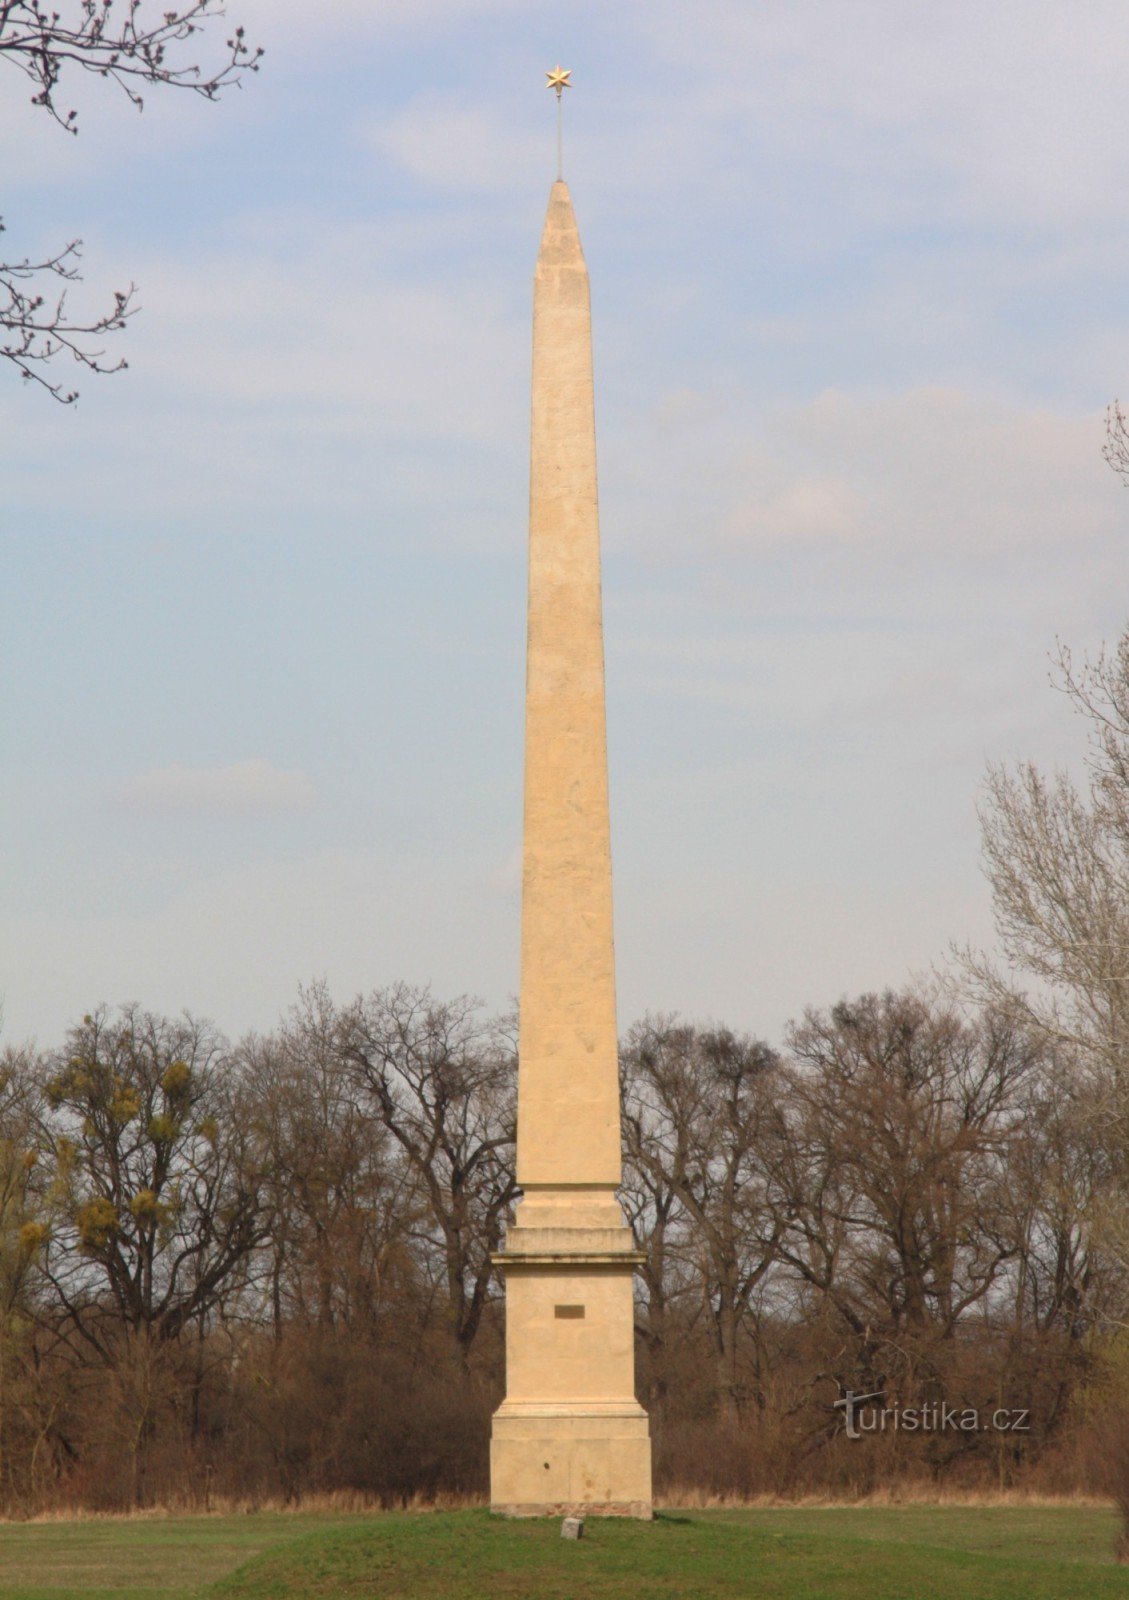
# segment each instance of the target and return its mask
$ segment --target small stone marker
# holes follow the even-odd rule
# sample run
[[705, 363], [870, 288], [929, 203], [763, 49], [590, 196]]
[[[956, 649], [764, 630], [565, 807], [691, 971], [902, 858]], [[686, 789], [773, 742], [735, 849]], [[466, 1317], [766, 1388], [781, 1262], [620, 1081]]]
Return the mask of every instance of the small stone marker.
[[584, 1529], [584, 1519], [577, 1517], [565, 1517], [562, 1523], [561, 1536], [565, 1539], [579, 1539], [583, 1537]]

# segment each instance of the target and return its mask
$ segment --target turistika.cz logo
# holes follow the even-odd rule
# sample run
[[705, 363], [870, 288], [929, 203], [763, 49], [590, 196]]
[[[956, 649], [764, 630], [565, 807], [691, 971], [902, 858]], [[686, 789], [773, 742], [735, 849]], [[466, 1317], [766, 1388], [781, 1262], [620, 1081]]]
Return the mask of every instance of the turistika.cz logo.
[[846, 1389], [833, 1404], [844, 1413], [844, 1429], [848, 1439], [857, 1440], [867, 1435], [889, 1431], [933, 1433], [1030, 1432], [1029, 1410], [1020, 1408], [997, 1408], [987, 1413], [976, 1407], [961, 1407], [938, 1401], [915, 1406], [877, 1405], [886, 1398], [884, 1390], [861, 1395]]

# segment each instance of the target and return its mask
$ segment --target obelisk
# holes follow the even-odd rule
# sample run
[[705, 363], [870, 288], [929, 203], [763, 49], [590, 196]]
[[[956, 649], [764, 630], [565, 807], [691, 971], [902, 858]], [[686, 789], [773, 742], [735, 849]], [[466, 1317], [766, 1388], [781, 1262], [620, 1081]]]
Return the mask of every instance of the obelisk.
[[552, 187], [534, 279], [532, 415], [517, 1173], [524, 1194], [498, 1260], [505, 1273], [507, 1392], [494, 1418], [491, 1447], [492, 1509], [511, 1515], [651, 1515], [651, 1458], [648, 1419], [634, 1394], [633, 1241], [616, 1197], [621, 1168], [600, 568], [589, 282], [568, 188], [560, 179]]

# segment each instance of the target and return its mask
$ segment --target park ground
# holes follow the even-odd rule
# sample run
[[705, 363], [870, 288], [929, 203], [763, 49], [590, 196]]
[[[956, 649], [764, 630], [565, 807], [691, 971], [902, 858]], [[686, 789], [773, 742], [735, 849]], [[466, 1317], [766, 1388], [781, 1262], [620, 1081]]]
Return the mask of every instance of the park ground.
[[693, 1600], [748, 1596], [763, 1600], [1102, 1600], [1129, 1595], [1129, 1569], [1112, 1560], [1118, 1525], [1113, 1511], [1085, 1504], [856, 1506], [665, 1511], [651, 1524], [591, 1521], [581, 1543], [562, 1541], [558, 1522], [500, 1522], [481, 1510], [373, 1514], [289, 1513], [84, 1519], [0, 1524], [0, 1600], [289, 1600], [417, 1600], [477, 1600], [484, 1596], [526, 1600]]

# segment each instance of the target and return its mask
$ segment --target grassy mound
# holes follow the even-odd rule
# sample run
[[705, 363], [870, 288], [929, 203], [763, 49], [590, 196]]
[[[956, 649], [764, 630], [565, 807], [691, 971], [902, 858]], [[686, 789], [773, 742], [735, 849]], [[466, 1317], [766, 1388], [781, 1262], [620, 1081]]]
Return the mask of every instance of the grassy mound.
[[562, 1541], [558, 1522], [505, 1522], [478, 1511], [373, 1518], [367, 1523], [312, 1534], [252, 1560], [208, 1591], [217, 1600], [423, 1600], [479, 1600], [482, 1595], [512, 1600], [739, 1600], [916, 1600], [1129, 1600], [1129, 1572], [1110, 1563], [1113, 1518], [1089, 1512], [1089, 1533], [1080, 1532], [1079, 1513], [1068, 1509], [1027, 1513], [914, 1509], [663, 1514], [653, 1524], [591, 1521], [581, 1542]]

